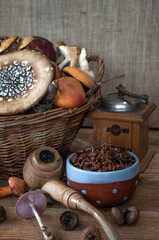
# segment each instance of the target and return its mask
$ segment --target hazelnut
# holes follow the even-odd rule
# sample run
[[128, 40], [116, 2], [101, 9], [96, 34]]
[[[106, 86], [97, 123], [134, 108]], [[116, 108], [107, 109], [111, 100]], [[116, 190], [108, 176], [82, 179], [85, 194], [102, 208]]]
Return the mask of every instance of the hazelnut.
[[123, 212], [125, 219], [125, 223], [129, 225], [134, 223], [138, 220], [139, 214], [139, 210], [134, 206], [126, 208], [123, 210]]
[[122, 226], [123, 224], [124, 226], [125, 221], [123, 212], [119, 209], [117, 207], [113, 207], [111, 210], [111, 212], [114, 218], [118, 224]]

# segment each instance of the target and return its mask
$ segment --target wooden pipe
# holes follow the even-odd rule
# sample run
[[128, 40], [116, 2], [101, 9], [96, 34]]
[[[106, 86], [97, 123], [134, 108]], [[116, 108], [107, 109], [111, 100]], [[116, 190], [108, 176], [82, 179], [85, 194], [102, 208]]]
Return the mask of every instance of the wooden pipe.
[[104, 231], [107, 235], [110, 240], [119, 240], [121, 239], [117, 233], [109, 222], [99, 210], [86, 201], [82, 195], [78, 192], [65, 185], [62, 181], [58, 180], [53, 180], [49, 181], [43, 185], [42, 189], [45, 193], [49, 194], [52, 198], [53, 199], [60, 202], [67, 207], [73, 209], [77, 209], [82, 210], [92, 215], [99, 223], [102, 227]]

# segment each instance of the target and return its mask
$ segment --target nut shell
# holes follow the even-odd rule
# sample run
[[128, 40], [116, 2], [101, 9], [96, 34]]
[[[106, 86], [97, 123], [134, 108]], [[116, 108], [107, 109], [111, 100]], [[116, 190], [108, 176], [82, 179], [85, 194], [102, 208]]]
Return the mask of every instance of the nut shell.
[[67, 211], [63, 213], [60, 217], [60, 224], [63, 229], [68, 231], [73, 230], [78, 226], [79, 222], [78, 216], [75, 212], [69, 211]]
[[130, 225], [135, 223], [138, 219], [139, 215], [139, 210], [134, 206], [127, 208], [123, 210], [125, 216], [125, 220], [126, 224]]
[[89, 226], [83, 230], [80, 237], [80, 240], [102, 240], [102, 236], [98, 228], [91, 226]]
[[113, 207], [111, 210], [111, 212], [114, 218], [118, 224], [122, 226], [122, 224], [123, 226], [125, 222], [124, 215], [121, 210], [116, 207]]

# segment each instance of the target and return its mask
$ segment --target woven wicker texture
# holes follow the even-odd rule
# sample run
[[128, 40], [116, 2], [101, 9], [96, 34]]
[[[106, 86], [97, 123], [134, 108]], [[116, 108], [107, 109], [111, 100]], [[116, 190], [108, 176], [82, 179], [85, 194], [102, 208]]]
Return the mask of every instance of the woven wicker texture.
[[[83, 121], [85, 116], [91, 107], [92, 107], [99, 101], [100, 97], [100, 90], [98, 89], [91, 95], [84, 105], [78, 108], [69, 109], [65, 109], [59, 108], [53, 109], [46, 112], [31, 114], [24, 114], [8, 116], [1, 116], [0, 119], [0, 172], [1, 178], [7, 178], [10, 176], [16, 176], [21, 177], [22, 173], [23, 165], [30, 152], [31, 152], [38, 147], [43, 146], [49, 146], [53, 147], [60, 152], [61, 156], [65, 159], [69, 151], [71, 144], [79, 129]], [[87, 59], [90, 61], [94, 61], [98, 63], [99, 70], [96, 78], [96, 82], [101, 82], [104, 72], [104, 61], [97, 56], [92, 56]]]

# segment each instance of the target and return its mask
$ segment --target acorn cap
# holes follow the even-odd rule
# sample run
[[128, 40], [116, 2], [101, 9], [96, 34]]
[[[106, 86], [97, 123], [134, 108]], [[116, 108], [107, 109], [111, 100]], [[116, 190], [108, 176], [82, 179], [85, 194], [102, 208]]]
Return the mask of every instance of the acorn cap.
[[35, 217], [34, 213], [31, 206], [34, 205], [35, 208], [39, 215], [41, 215], [43, 213], [47, 206], [47, 202], [46, 198], [44, 194], [36, 190], [37, 191], [31, 191], [24, 194], [19, 198], [16, 204], [16, 211], [18, 215], [24, 218], [31, 218]]
[[53, 68], [50, 62], [46, 57], [35, 51], [28, 50], [24, 49], [26, 50], [22, 50], [9, 53], [0, 56], [0, 78], [1, 82], [0, 87], [0, 115], [9, 115], [19, 113], [24, 111], [30, 108], [40, 101], [47, 91], [48, 87], [52, 80], [53, 76]]
[[70, 66], [65, 67], [63, 68], [63, 72], [64, 72], [70, 75], [78, 80], [84, 85], [88, 88], [92, 88], [90, 87], [94, 86], [94, 82], [92, 78], [90, 77], [84, 72], [78, 68], [76, 67]]
[[11, 37], [5, 40], [1, 43], [0, 49], [0, 53], [1, 53], [7, 50], [18, 38], [18, 36], [11, 36]]
[[15, 194], [17, 196], [18, 196], [22, 193], [24, 193], [25, 189], [25, 184], [24, 180], [17, 177], [11, 177], [8, 179], [8, 183], [14, 195]]

